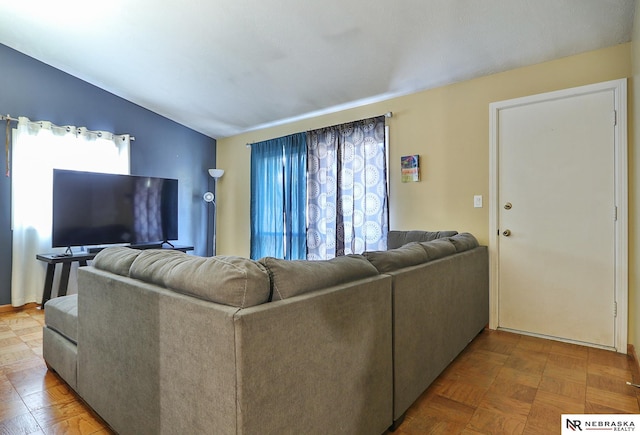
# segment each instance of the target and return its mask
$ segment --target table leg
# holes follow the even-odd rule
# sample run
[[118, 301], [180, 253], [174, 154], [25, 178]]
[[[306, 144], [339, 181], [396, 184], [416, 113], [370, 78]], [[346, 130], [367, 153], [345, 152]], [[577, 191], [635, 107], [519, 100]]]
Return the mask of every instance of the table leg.
[[44, 287], [43, 290], [43, 295], [41, 305], [41, 307], [44, 307], [44, 304], [50, 299], [51, 295], [54, 275], [55, 269], [55, 264], [48, 264], [47, 267]]
[[63, 262], [62, 274], [60, 280], [58, 292], [57, 296], [65, 296], [67, 291], [71, 265], [71, 262], [65, 262], [64, 264]]

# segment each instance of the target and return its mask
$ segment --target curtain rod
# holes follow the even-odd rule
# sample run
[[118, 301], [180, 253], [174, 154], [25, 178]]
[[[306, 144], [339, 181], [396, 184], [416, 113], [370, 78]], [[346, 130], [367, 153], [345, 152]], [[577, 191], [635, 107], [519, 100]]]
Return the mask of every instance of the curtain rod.
[[[383, 116], [386, 118], [392, 118], [393, 114], [390, 110], [389, 112], [386, 112]], [[250, 143], [246, 143], [246, 147], [249, 148], [254, 144], [258, 142], [252, 142]], [[353, 122], [358, 122], [356, 121], [350, 121]], [[379, 114], [378, 116], [380, 116]]]
[[[8, 113], [7, 115], [0, 115], [0, 121], [18, 122], [20, 120], [19, 119], [11, 117]], [[89, 133], [93, 133], [96, 134], [100, 133], [99, 131], [95, 131], [87, 130]], [[130, 135], [129, 140], [131, 141], [135, 141], [135, 137]], [[116, 134], [114, 133], [115, 136], [120, 136], [123, 134]], [[61, 127], [54, 124], [51, 124], [57, 127]], [[37, 121], [30, 121], [33, 122], [39, 122]]]

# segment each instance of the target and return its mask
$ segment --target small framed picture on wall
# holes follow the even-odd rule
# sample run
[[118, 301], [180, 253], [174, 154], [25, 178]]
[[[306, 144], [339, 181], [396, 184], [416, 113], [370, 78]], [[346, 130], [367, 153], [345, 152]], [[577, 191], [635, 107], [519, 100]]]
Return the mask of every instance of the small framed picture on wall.
[[420, 181], [419, 160], [419, 155], [410, 155], [401, 157], [401, 175], [403, 183]]

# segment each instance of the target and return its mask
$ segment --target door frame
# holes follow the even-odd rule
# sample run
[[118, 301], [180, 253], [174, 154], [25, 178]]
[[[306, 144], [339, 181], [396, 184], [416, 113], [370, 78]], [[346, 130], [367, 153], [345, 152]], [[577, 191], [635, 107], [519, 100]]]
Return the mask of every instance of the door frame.
[[489, 141], [490, 145], [489, 173], [490, 177], [489, 204], [489, 242], [490, 290], [489, 301], [490, 305], [489, 322], [489, 329], [499, 329], [499, 260], [498, 238], [499, 234], [498, 218], [499, 214], [498, 194], [499, 160], [498, 127], [500, 110], [534, 103], [613, 90], [615, 111], [612, 115], [614, 126], [615, 197], [616, 209], [611, 211], [617, 215], [615, 222], [615, 294], [616, 310], [614, 338], [616, 352], [627, 353], [628, 317], [628, 168], [627, 145], [627, 78], [615, 80], [513, 99], [489, 103], [490, 133]]

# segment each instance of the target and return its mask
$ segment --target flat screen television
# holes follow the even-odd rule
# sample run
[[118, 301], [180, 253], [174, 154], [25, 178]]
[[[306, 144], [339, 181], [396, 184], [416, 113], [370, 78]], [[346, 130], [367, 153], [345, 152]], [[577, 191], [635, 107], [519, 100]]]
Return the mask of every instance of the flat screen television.
[[53, 184], [52, 247], [90, 246], [116, 244], [144, 245], [159, 244], [178, 239], [178, 180], [162, 178], [53, 169]]

